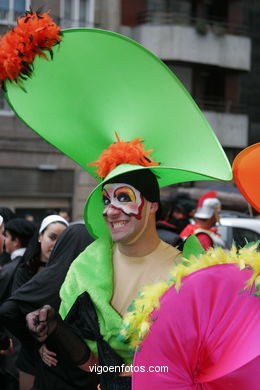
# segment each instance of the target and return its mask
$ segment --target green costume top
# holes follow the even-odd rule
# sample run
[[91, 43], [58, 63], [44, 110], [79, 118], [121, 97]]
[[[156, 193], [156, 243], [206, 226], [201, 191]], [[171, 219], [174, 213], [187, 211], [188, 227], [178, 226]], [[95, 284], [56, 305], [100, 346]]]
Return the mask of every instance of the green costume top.
[[[103, 337], [118, 354], [124, 359], [127, 364], [131, 364], [133, 352], [126, 343], [120, 341], [119, 337], [120, 331], [123, 325], [123, 319], [110, 304], [113, 293], [113, 276], [112, 253], [112, 244], [110, 240], [100, 238], [86, 248], [72, 264], [68, 272], [64, 283], [60, 292], [61, 299], [60, 314], [64, 318], [76, 300], [79, 295], [86, 291], [88, 292], [94, 304], [99, 321], [100, 331]], [[97, 354], [97, 349], [96, 342], [92, 341], [86, 341], [93, 352]]]

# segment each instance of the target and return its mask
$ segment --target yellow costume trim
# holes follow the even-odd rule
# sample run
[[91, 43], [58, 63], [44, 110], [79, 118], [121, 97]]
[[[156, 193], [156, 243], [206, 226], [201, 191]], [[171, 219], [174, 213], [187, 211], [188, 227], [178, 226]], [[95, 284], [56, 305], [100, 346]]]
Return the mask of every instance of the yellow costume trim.
[[191, 255], [189, 259], [183, 258], [183, 262], [173, 267], [170, 273], [170, 279], [168, 283], [164, 282], [160, 282], [153, 285], [146, 286], [141, 290], [137, 299], [135, 299], [124, 319], [124, 326], [121, 332], [122, 338], [129, 341], [131, 348], [136, 349], [148, 332], [152, 324], [150, 316], [154, 308], [158, 309], [160, 304], [160, 298], [171, 286], [175, 285], [176, 290], [179, 291], [181, 284], [183, 278], [188, 275], [200, 269], [215, 265], [232, 263], [237, 264], [241, 270], [247, 267], [252, 268], [253, 272], [251, 277], [246, 284], [245, 289], [252, 286], [255, 282], [256, 295], [260, 296], [260, 252], [256, 252], [257, 244], [253, 245], [247, 246], [237, 251], [237, 247], [233, 246], [230, 251], [226, 251], [221, 248], [211, 248], [204, 254], [202, 254], [198, 257]]

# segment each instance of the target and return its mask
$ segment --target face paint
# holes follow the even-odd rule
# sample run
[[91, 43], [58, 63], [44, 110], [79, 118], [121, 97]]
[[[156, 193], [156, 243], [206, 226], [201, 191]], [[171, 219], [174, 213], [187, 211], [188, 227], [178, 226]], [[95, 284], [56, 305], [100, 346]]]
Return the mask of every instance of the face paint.
[[133, 216], [140, 220], [141, 218], [142, 209], [144, 204], [144, 199], [141, 193], [136, 189], [132, 186], [128, 184], [118, 183], [113, 184], [108, 184], [104, 186], [102, 196], [103, 196], [104, 208], [103, 215], [106, 216], [109, 208], [113, 208], [121, 211], [125, 214], [129, 216]]
[[108, 184], [104, 186], [103, 191], [104, 212], [103, 213], [104, 219], [110, 232], [112, 240], [119, 243], [126, 244], [134, 242], [144, 230], [146, 228], [149, 215], [149, 210], [148, 203], [138, 190], [128, 184], [116, 183], [114, 184]]

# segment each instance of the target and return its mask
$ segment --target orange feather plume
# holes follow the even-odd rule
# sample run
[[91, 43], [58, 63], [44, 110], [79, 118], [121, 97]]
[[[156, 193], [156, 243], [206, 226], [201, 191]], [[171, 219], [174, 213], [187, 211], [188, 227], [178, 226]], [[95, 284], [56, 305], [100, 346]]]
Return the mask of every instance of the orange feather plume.
[[2, 86], [4, 80], [8, 79], [12, 81], [19, 81], [19, 79], [24, 79], [30, 76], [33, 68], [32, 65], [36, 55], [43, 57], [47, 60], [49, 60], [44, 51], [49, 51], [52, 57], [52, 47], [59, 43], [61, 39], [61, 30], [53, 21], [51, 17], [46, 13], [40, 14], [36, 12], [29, 11], [23, 16], [18, 18], [16, 27], [15, 27], [0, 38], [0, 82]]
[[95, 166], [99, 169], [96, 170], [98, 177], [103, 179], [117, 166], [121, 164], [125, 164], [140, 165], [146, 167], [159, 165], [159, 163], [152, 160], [149, 156], [154, 150], [149, 150], [145, 151], [140, 138], [136, 138], [128, 142], [120, 140], [118, 134], [116, 134], [117, 141], [109, 146], [108, 149], [104, 150], [100, 156], [99, 159], [92, 163], [89, 163], [88, 166]]

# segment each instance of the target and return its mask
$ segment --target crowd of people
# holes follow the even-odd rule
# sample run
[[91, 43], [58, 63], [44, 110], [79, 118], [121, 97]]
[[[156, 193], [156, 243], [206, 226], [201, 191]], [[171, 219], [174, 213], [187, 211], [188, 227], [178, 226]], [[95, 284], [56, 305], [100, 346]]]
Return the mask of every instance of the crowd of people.
[[197, 202], [185, 193], [180, 193], [172, 197], [172, 199], [162, 202], [162, 214], [160, 218], [157, 222], [157, 230], [160, 237], [165, 241], [182, 249], [187, 238], [191, 235], [195, 235], [200, 242], [204, 250], [217, 246], [225, 247], [225, 243], [218, 232], [217, 226], [219, 222], [219, 213], [221, 209], [221, 205], [220, 201], [217, 197], [217, 193], [213, 191], [209, 191], [202, 195]]
[[[11, 219], [5, 223], [3, 217], [0, 218], [1, 226], [1, 254], [10, 254], [10, 259], [2, 264], [0, 272], [0, 310], [1, 348], [6, 345], [7, 349], [1, 349], [0, 372], [0, 378], [1, 388], [8, 390], [24, 390], [33, 388], [34, 384], [43, 379], [49, 383], [46, 378], [51, 376], [44, 372], [44, 364], [40, 358], [41, 351], [37, 352], [40, 347], [30, 335], [25, 323], [25, 317], [28, 312], [46, 303], [51, 304], [57, 311], [59, 307], [59, 290], [71, 263], [83, 249], [93, 241], [82, 223], [76, 223], [70, 226], [67, 220], [58, 214], [49, 215], [42, 220], [38, 227], [24, 218], [16, 218], [9, 208], [0, 208], [6, 218], [6, 214], [10, 215]], [[75, 375], [85, 386], [90, 382], [88, 375], [84, 375], [76, 371]], [[63, 375], [72, 376], [71, 372], [65, 369]], [[64, 384], [69, 379], [64, 378]]]
[[[87, 389], [96, 389], [98, 376], [82, 370], [65, 358], [60, 352], [61, 347], [54, 346], [49, 341], [39, 344], [33, 339], [25, 326], [25, 315], [46, 303], [58, 312], [60, 302], [59, 291], [71, 263], [92, 240], [83, 223], [75, 223], [68, 227], [68, 221], [58, 213], [44, 217], [37, 229], [35, 221], [30, 221], [26, 218], [17, 218], [9, 208], [1, 207], [1, 250], [0, 293], [1, 304], [0, 309], [0, 324], [2, 332], [1, 338], [9, 345], [6, 351], [2, 350], [0, 364], [1, 382], [6, 390], [26, 390], [35, 389], [44, 390], [55, 384], [57, 389]], [[212, 224], [218, 220], [220, 205], [215, 193], [210, 192], [203, 196], [196, 208], [196, 201], [186, 194], [180, 192], [170, 200], [160, 202], [160, 209], [155, 222], [154, 211], [150, 217], [149, 235], [154, 239], [150, 241], [156, 249], [152, 255], [142, 257], [142, 265], [138, 263], [138, 273], [150, 276], [134, 285], [127, 283], [128, 289], [122, 287], [127, 285], [122, 275], [131, 275], [136, 272], [130, 263], [128, 257], [131, 253], [125, 252], [123, 243], [114, 251], [118, 269], [114, 275], [117, 287], [112, 298], [112, 304], [123, 317], [136, 291], [143, 285], [158, 278], [166, 280], [173, 260], [177, 263], [186, 238], [183, 233], [196, 234], [204, 249], [219, 243], [212, 240]], [[108, 224], [112, 224], [121, 219], [124, 212], [124, 205], [121, 212], [111, 210], [107, 206], [107, 216]], [[198, 216], [204, 224], [214, 215], [214, 219], [210, 225], [202, 231], [198, 227]], [[133, 232], [129, 230], [129, 236], [132, 241], [138, 240], [139, 226], [133, 226]], [[124, 242], [125, 238], [119, 238], [115, 228], [111, 228], [111, 234], [114, 241]], [[156, 201], [160, 201], [158, 188], [153, 179], [151, 185], [155, 187], [151, 194], [157, 193]], [[140, 188], [142, 196], [149, 200], [150, 195], [145, 188]], [[153, 261], [154, 274], [146, 273], [151, 266]], [[127, 177], [121, 179], [129, 185], [133, 182]], [[164, 260], [162, 265], [157, 258], [162, 256]], [[207, 247], [203, 246], [207, 237]], [[146, 181], [152, 179], [146, 175]], [[69, 347], [73, 349], [73, 340]], [[154, 201], [153, 194], [149, 201]]]
[[[3, 339], [10, 343], [7, 349], [8, 353], [1, 351], [0, 370], [1, 382], [6, 390], [28, 390], [32, 388], [41, 389], [47, 389], [50, 384], [59, 381], [60, 389], [72, 388], [78, 386], [77, 388], [96, 388], [98, 378], [72, 365], [68, 366], [66, 359], [57, 359], [57, 352], [48, 349], [47, 344], [37, 345], [36, 341], [32, 338], [24, 325], [24, 318], [29, 312], [47, 303], [58, 312], [60, 302], [59, 291], [71, 263], [92, 240], [85, 227], [82, 223], [74, 223], [69, 228], [65, 212], [49, 215], [42, 220], [38, 227], [34, 221], [28, 219], [28, 214], [23, 218], [17, 218], [12, 210], [6, 207], [0, 208], [1, 238], [0, 303], [0, 321]], [[171, 201], [160, 203], [160, 214], [157, 219], [155, 237], [160, 236], [162, 254], [166, 249], [171, 260], [166, 270], [166, 276], [173, 257], [177, 259], [180, 252], [163, 246], [163, 242], [181, 250], [185, 241], [181, 237], [183, 229], [190, 225], [196, 226], [193, 217], [200, 209], [196, 209], [196, 202], [186, 194], [180, 193], [173, 197]], [[113, 304], [123, 316], [132, 297], [132, 285], [126, 293], [129, 299], [122, 303], [122, 291], [120, 286], [118, 293], [113, 296]], [[155, 264], [155, 273], [159, 273], [163, 277], [164, 272], [160, 264], [156, 268], [157, 256], [157, 251], [154, 256]], [[125, 282], [120, 281], [119, 273], [117, 282], [119, 286]], [[219, 204], [214, 194], [213, 203]], [[127, 272], [132, 273], [130, 267]]]

